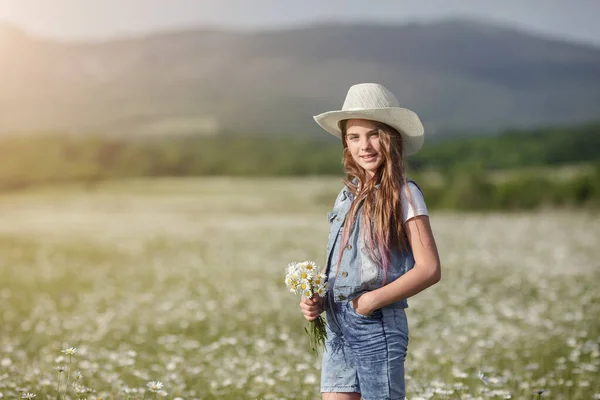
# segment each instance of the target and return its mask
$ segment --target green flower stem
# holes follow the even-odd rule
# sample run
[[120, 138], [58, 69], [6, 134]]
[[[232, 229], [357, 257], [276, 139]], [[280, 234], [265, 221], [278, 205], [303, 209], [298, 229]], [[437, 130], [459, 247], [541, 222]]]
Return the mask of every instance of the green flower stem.
[[318, 353], [319, 348], [325, 346], [326, 334], [326, 325], [325, 321], [321, 315], [315, 320], [309, 322], [307, 327], [305, 327], [305, 331], [309, 337], [309, 343], [311, 347], [314, 352]]
[[71, 371], [71, 366], [72, 356], [73, 355], [69, 354], [69, 361], [67, 374], [65, 386], [65, 397], [64, 395], [65, 399], [68, 391], [68, 385], [70, 377]]
[[60, 385], [61, 375], [61, 371], [58, 371], [58, 375], [57, 388], [57, 399], [60, 399]]

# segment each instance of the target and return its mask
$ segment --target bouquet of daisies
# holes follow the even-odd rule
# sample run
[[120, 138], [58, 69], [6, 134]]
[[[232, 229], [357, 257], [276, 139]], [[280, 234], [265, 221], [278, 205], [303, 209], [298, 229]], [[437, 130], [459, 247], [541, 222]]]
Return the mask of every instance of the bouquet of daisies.
[[[317, 265], [311, 261], [289, 263], [286, 270], [285, 283], [290, 292], [295, 294], [299, 294], [310, 300], [315, 294], [322, 298], [326, 295], [327, 288], [326, 275], [319, 272]], [[326, 334], [326, 323], [321, 315], [318, 318], [309, 322], [305, 330], [309, 336], [309, 340], [313, 350], [316, 351], [319, 346], [325, 344]]]

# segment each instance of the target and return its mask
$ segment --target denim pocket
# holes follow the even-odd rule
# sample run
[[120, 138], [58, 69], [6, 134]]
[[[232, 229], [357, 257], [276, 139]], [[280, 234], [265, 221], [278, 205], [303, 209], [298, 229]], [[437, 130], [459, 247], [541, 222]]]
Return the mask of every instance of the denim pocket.
[[368, 315], [364, 315], [358, 312], [357, 312], [352, 303], [352, 301], [348, 301], [350, 302], [347, 302], [349, 308], [354, 315], [364, 319], [377, 319], [381, 318], [382, 314], [382, 310], [381, 309], [377, 309], [372, 312], [372, 313]]

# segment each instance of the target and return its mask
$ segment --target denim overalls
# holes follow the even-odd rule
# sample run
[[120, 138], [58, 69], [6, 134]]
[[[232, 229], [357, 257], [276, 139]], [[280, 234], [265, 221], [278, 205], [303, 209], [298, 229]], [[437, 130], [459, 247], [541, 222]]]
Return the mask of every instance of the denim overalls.
[[[361, 225], [362, 205], [359, 209], [353, 228], [343, 254], [337, 275], [336, 270], [341, 243], [343, 226], [355, 196], [345, 186], [336, 199], [333, 210], [328, 215], [330, 227], [326, 256], [326, 266], [329, 284], [325, 305], [327, 320], [327, 338], [323, 359], [321, 378], [321, 392], [360, 392], [363, 399], [404, 399], [404, 360], [406, 355], [408, 342], [408, 326], [404, 309], [408, 306], [406, 298], [377, 310], [368, 316], [361, 315], [354, 310], [351, 300], [368, 291], [376, 289], [383, 285], [384, 275], [382, 270], [369, 256], [361, 235]], [[386, 283], [392, 282], [414, 266], [414, 260], [411, 249], [404, 251], [399, 250], [392, 252]]]

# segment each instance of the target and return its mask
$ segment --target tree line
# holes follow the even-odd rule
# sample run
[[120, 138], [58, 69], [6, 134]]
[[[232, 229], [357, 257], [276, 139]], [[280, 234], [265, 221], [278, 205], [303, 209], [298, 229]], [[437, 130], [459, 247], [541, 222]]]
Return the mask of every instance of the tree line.
[[[174, 136], [117, 138], [113, 137], [61, 135], [4, 136], [0, 140], [0, 190], [13, 190], [34, 185], [70, 181], [93, 183], [102, 180], [147, 177], [208, 176], [276, 176], [343, 175], [341, 143], [333, 137], [319, 140], [297, 136], [264, 137], [249, 135], [228, 135], [212, 137], [190, 136]], [[468, 137], [429, 141], [409, 162], [409, 172], [428, 192], [428, 203], [433, 207], [460, 209], [519, 209], [553, 205], [558, 206], [581, 205], [597, 207], [600, 203], [600, 122], [576, 126], [544, 128], [529, 131], [509, 132], [489, 137]], [[568, 179], [555, 179], [551, 168], [581, 163], [587, 167]], [[543, 174], [524, 174], [528, 167], [546, 167]], [[493, 179], [493, 172], [512, 171], [506, 180]]]

